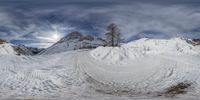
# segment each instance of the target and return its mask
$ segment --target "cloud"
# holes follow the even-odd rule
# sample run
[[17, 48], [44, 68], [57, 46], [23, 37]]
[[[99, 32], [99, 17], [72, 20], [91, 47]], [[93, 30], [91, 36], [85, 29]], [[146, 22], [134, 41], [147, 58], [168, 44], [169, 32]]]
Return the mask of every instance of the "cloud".
[[[108, 3], [107, 0], [101, 1], [101, 3], [93, 1], [93, 3], [89, 3], [90, 0], [87, 0], [82, 3], [78, 0], [74, 1], [74, 3], [70, 3], [66, 1], [60, 1], [55, 4], [51, 3], [56, 1], [47, 2], [45, 0], [41, 2], [46, 4], [43, 6], [39, 6], [37, 1], [32, 4], [33, 1], [15, 3], [11, 0], [9, 4], [7, 3], [1, 3], [1, 5], [5, 5], [0, 7], [0, 38], [6, 39], [10, 41], [16, 40], [19, 42], [13, 41], [16, 43], [27, 44], [25, 45], [34, 46], [45, 47], [49, 46], [55, 42], [51, 40], [52, 34], [57, 30], [61, 36], [65, 36], [67, 34], [72, 31], [79, 31], [86, 34], [94, 34], [98, 36], [102, 36], [105, 32], [106, 26], [110, 23], [114, 22], [118, 25], [124, 38], [128, 40], [138, 37], [163, 38], [167, 38], [179, 36], [182, 37], [195, 38], [200, 37], [200, 29], [199, 31], [200, 23], [200, 16], [199, 7], [194, 5], [185, 4], [185, 2], [190, 2], [186, 0], [182, 1], [179, 0], [175, 2], [171, 0], [166, 0], [167, 5], [156, 0], [151, 1], [153, 2], [145, 3], [148, 0], [129, 0], [122, 2]], [[182, 4], [176, 4], [180, 2]]]
[[[122, 33], [125, 33], [125, 38], [127, 38], [133, 35], [136, 35], [143, 31], [158, 31], [162, 33], [167, 34], [172, 37], [177, 36], [184, 36], [186, 35], [182, 33], [188, 33], [193, 29], [197, 27], [199, 27], [200, 23], [199, 16], [200, 18], [200, 12], [199, 14], [198, 8], [192, 8], [178, 5], [176, 6], [169, 6], [153, 5], [146, 4], [142, 4], [131, 7], [132, 6], [126, 7], [118, 7], [117, 6], [118, 10], [112, 11], [117, 15], [111, 18], [113, 22], [115, 22], [120, 25], [120, 27], [122, 31]], [[189, 35], [190, 39], [194, 35], [199, 33], [200, 32], [196, 32], [192, 34]], [[122, 10], [127, 8], [127, 11]]]

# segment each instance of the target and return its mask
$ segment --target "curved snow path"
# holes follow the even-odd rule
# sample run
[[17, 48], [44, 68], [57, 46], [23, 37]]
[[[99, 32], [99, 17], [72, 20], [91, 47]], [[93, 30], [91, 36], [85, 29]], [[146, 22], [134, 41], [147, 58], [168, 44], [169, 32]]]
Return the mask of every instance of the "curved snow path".
[[[130, 91], [134, 94], [146, 94], [160, 92], [162, 92], [167, 88], [180, 82], [184, 82], [187, 81], [192, 83], [195, 87], [195, 89], [193, 95], [197, 95], [200, 93], [199, 89], [200, 90], [199, 86], [200, 80], [199, 75], [200, 77], [200, 63], [199, 61], [200, 57], [198, 56], [180, 56], [170, 55], [166, 56], [162, 55], [151, 55], [139, 58], [133, 61], [131, 64], [123, 66], [121, 65], [110, 65], [100, 61], [96, 60], [87, 52], [88, 53], [82, 53], [79, 62], [86, 73], [93, 78], [104, 84], [110, 85], [112, 87], [111, 89], [115, 88], [117, 89], [112, 91], [121, 91], [126, 90]], [[104, 88], [101, 87], [97, 89], [99, 89], [102, 91], [108, 91], [108, 87]]]
[[147, 56], [144, 58], [140, 58], [132, 62], [132, 64], [125, 66], [111, 66], [93, 59], [89, 54], [90, 51], [72, 51], [53, 55], [39, 56], [0, 56], [0, 99], [17, 98], [29, 99], [52, 98], [65, 98], [70, 99], [96, 98], [95, 96], [102, 98], [107, 96], [101, 93], [112, 94], [123, 94], [123, 91], [130, 92], [129, 95], [140, 93], [153, 93], [163, 91], [165, 88], [177, 83], [178, 82], [188, 81], [193, 82], [196, 86], [194, 90], [196, 94], [193, 93], [193, 95], [198, 95], [200, 88], [200, 66], [199, 57], [189, 56], [173, 56], [173, 58], [166, 56]]
[[160, 65], [163, 63], [162, 60], [155, 60], [158, 58], [154, 57], [147, 57], [139, 59], [136, 60], [132, 62], [133, 63], [125, 66], [117, 65], [109, 65], [99, 61], [95, 60], [91, 57], [89, 53], [83, 53], [81, 56], [80, 60], [79, 60], [84, 70], [93, 77], [100, 81], [104, 82], [102, 83], [108, 82], [108, 83], [112, 82], [119, 83], [137, 83], [147, 79], [152, 75], [156, 73], [160, 70]]

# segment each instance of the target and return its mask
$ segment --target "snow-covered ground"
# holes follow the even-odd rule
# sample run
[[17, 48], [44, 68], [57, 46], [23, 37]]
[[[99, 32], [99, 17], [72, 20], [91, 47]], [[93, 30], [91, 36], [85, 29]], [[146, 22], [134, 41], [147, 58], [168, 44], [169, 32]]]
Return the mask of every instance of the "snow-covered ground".
[[[120, 48], [102, 47], [92, 50], [83, 50], [71, 51], [49, 55], [27, 56], [5, 55], [0, 55], [0, 99], [11, 99], [15, 98], [24, 99], [36, 99], [83, 100], [147, 100], [166, 100], [171, 99], [178, 100], [196, 100], [199, 98], [200, 90], [200, 58], [199, 47], [189, 44], [184, 40], [177, 38], [169, 40], [161, 40], [143, 39], [123, 45]], [[172, 98], [158, 95], [165, 92], [167, 88], [178, 83], [187, 81], [187, 82], [191, 83], [191, 87], [187, 89], [187, 93], [185, 94], [178, 95]]]
[[13, 45], [9, 43], [4, 43], [6, 44], [1, 44], [0, 47], [0, 55], [16, 55], [17, 53], [12, 46], [13, 46]]
[[150, 39], [145, 38], [125, 44], [120, 47], [114, 47], [116, 48], [111, 47], [103, 48], [105, 47], [100, 47], [92, 51], [91, 54], [94, 58], [100, 61], [102, 61], [108, 64], [112, 64], [111, 65], [115, 64], [119, 65], [119, 64], [123, 65], [124, 64], [128, 64], [134, 60], [135, 60], [138, 58], [145, 57], [149, 55], [196, 55], [200, 54], [200, 50], [199, 47], [196, 47], [191, 44], [188, 43], [184, 40], [180, 38], [173, 38], [169, 40], [155, 39]]

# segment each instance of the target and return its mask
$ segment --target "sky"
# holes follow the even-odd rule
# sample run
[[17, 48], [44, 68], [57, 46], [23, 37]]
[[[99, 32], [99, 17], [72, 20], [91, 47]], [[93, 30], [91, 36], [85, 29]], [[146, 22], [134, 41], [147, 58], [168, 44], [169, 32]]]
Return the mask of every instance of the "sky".
[[192, 38], [200, 38], [200, 1], [196, 0], [0, 0], [0, 39], [4, 39], [12, 43], [17, 44], [22, 44], [28, 46], [41, 48], [45, 48], [50, 46], [64, 36], [73, 31], [78, 31], [84, 34], [88, 34], [103, 37], [107, 26], [111, 23], [116, 23], [121, 31], [123, 38], [127, 41], [129, 41], [145, 37], [150, 38], [171, 38], [175, 37]]

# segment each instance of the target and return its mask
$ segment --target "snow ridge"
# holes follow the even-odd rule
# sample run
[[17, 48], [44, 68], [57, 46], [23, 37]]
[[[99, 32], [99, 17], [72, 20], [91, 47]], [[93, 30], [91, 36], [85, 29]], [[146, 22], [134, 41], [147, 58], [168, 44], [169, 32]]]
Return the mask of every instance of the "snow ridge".
[[53, 44], [53, 45], [42, 52], [39, 54], [45, 55], [59, 53], [69, 51], [80, 49], [90, 49], [95, 48], [99, 46], [104, 44], [104, 40], [101, 39], [90, 35], [82, 35], [81, 33], [77, 32], [73, 32], [69, 34], [58, 41], [57, 43]]
[[143, 57], [149, 55], [167, 55], [165, 54], [174, 55], [196, 55], [200, 54], [199, 49], [198, 49], [194, 46], [193, 45], [188, 43], [186, 40], [179, 38], [173, 38], [168, 40], [160, 39], [152, 39], [142, 38], [142, 39], [128, 43], [129, 44], [124, 44], [120, 47], [99, 47], [90, 53], [92, 57], [100, 61], [102, 61], [109, 64], [127, 64], [133, 60], [138, 59], [136, 58]]

